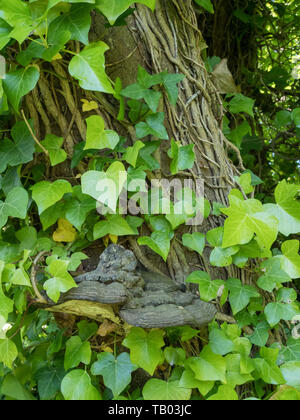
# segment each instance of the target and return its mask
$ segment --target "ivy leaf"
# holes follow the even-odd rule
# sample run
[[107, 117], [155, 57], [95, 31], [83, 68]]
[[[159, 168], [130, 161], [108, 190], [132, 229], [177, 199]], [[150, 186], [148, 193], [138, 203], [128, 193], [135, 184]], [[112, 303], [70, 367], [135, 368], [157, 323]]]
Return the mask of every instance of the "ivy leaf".
[[247, 307], [250, 302], [250, 298], [256, 298], [260, 297], [260, 295], [253, 286], [243, 285], [239, 279], [230, 279], [226, 281], [226, 285], [229, 289], [230, 293], [229, 299], [234, 316], [235, 315], [246, 307]]
[[226, 368], [226, 360], [221, 356], [215, 354], [207, 344], [201, 352], [199, 357], [192, 357], [187, 360], [187, 366], [195, 373], [195, 378], [201, 381], [219, 381], [226, 382], [226, 376], [225, 378]]
[[36, 66], [29, 66], [29, 67], [16, 70], [17, 71], [7, 73], [5, 79], [3, 79], [3, 87], [9, 101], [17, 113], [19, 112], [19, 105], [22, 97], [29, 93], [36, 85], [38, 81], [40, 76], [40, 72]]
[[191, 395], [192, 391], [191, 389], [186, 389], [179, 386], [179, 380], [167, 382], [159, 379], [150, 379], [146, 384], [143, 389], [143, 396], [145, 400], [160, 400], [167, 401], [190, 400]]
[[267, 305], [264, 311], [268, 322], [272, 328], [276, 326], [281, 320], [290, 321], [297, 315], [299, 315], [300, 313], [296, 305], [294, 304], [289, 304], [278, 302], [272, 302]]
[[219, 296], [221, 288], [224, 287], [224, 281], [220, 280], [211, 280], [210, 276], [208, 273], [201, 271], [195, 271], [187, 277], [186, 282], [191, 283], [199, 284], [199, 288], [200, 298], [205, 301], [208, 302], [215, 299]]
[[123, 157], [127, 163], [129, 163], [131, 166], [136, 167], [136, 164], [140, 150], [145, 147], [145, 144], [144, 143], [140, 141], [136, 141], [133, 146], [134, 147], [128, 147], [127, 146], [126, 151], [123, 156]]
[[0, 362], [4, 363], [4, 365], [11, 369], [13, 368], [13, 363], [18, 356], [18, 351], [16, 346], [13, 341], [12, 341], [8, 339], [3, 339], [5, 340], [0, 340]]
[[223, 239], [224, 235], [224, 227], [220, 227], [214, 229], [207, 232], [207, 241], [214, 247], [215, 247], [212, 251], [210, 255], [210, 261], [211, 265], [215, 266], [222, 267], [228, 266], [232, 264], [232, 256], [238, 253], [240, 247], [236, 246], [226, 248], [222, 248]]
[[92, 365], [91, 369], [91, 373], [96, 376], [102, 374], [105, 386], [109, 388], [113, 393], [114, 397], [119, 396], [124, 389], [130, 384], [131, 380], [131, 374], [137, 367], [131, 363], [130, 357], [128, 353], [122, 353], [116, 358], [110, 353], [102, 353], [96, 357], [99, 359]]
[[300, 278], [300, 259], [299, 250], [300, 242], [297, 240], [290, 240], [282, 243], [282, 251], [283, 255], [278, 256], [274, 257], [279, 259], [281, 263], [281, 268], [293, 279]]
[[175, 106], [177, 102], [179, 90], [177, 86], [178, 83], [182, 81], [185, 77], [183, 74], [171, 74], [167, 72], [164, 72], [160, 74], [162, 82], [167, 92], [170, 102], [173, 106]]
[[67, 270], [69, 261], [59, 260], [53, 260], [50, 264], [47, 270], [53, 277], [44, 283], [44, 288], [50, 298], [56, 303], [59, 299], [60, 293], [64, 293], [73, 288], [77, 288], [78, 287], [72, 277]]
[[198, 388], [199, 391], [202, 396], [205, 396], [210, 392], [214, 385], [214, 381], [199, 381], [199, 380], [195, 378], [195, 374], [194, 373], [190, 368], [186, 366], [179, 383], [179, 386], [183, 388], [189, 389]]
[[52, 22], [49, 28], [49, 32], [54, 31], [58, 33], [62, 33], [66, 31], [70, 32], [70, 38], [81, 42], [88, 46], [89, 42], [88, 36], [91, 24], [91, 17], [90, 15], [91, 7], [88, 7], [87, 4], [73, 4], [69, 12], [66, 12], [62, 14]]
[[254, 332], [249, 338], [252, 344], [261, 347], [265, 346], [269, 338], [269, 324], [265, 321], [261, 321], [263, 322], [258, 323], [254, 330]]
[[86, 144], [84, 150], [96, 149], [100, 149], [99, 150], [108, 148], [109, 149], [114, 150], [118, 143], [119, 143], [120, 139], [118, 135], [115, 131], [111, 130], [105, 130], [105, 124], [103, 118], [97, 115], [93, 115], [86, 119], [87, 125], [87, 129]]
[[82, 192], [92, 197], [101, 203], [107, 206], [114, 212], [116, 211], [117, 203], [120, 194], [127, 181], [127, 174], [126, 170], [124, 166], [121, 162], [114, 162], [108, 169], [106, 172], [94, 171], [89, 171], [84, 174], [81, 179], [82, 185]]
[[146, 122], [141, 122], [136, 125], [136, 130], [137, 138], [140, 139], [144, 137], [146, 137], [150, 135], [163, 140], [168, 140], [168, 134], [164, 125], [164, 120], [165, 114], [162, 112], [157, 112], [157, 113], [150, 115], [146, 118]]
[[279, 368], [276, 364], [279, 350], [277, 349], [273, 349], [264, 347], [260, 349], [260, 354], [262, 358], [257, 358], [253, 359], [255, 366], [256, 371], [261, 379], [268, 384], [277, 385], [285, 384], [286, 382]]
[[35, 377], [37, 380], [39, 395], [42, 400], [49, 400], [53, 399], [60, 390], [61, 383], [66, 373], [61, 362], [52, 364], [54, 365], [44, 367], [40, 369], [36, 372]]
[[[121, 16], [129, 7], [134, 2], [131, 0], [96, 0], [96, 7], [108, 20], [112, 26], [120, 15]], [[140, 0], [135, 3], [140, 3], [145, 5], [154, 10], [155, 4], [155, 0]]]
[[202, 255], [205, 245], [205, 235], [201, 233], [197, 232], [192, 233], [194, 234], [184, 234], [182, 238], [182, 241], [184, 246], [197, 252], [201, 255]]
[[100, 394], [98, 390], [91, 384], [91, 379], [87, 372], [81, 369], [77, 369], [72, 371], [65, 376], [62, 382], [61, 386], [61, 390], [65, 400], [70, 401], [83, 401], [81, 400], [87, 401], [96, 400], [98, 401], [102, 399]]
[[74, 78], [79, 80], [79, 83], [82, 89], [114, 94], [114, 91], [108, 78], [105, 72], [105, 59], [104, 54], [109, 48], [106, 44], [101, 41], [92, 43], [84, 48], [81, 52], [75, 55], [70, 62], [69, 67], [69, 72]]
[[6, 198], [5, 202], [0, 201], [0, 227], [3, 227], [6, 223], [9, 217], [14, 217], [22, 219], [25, 219], [27, 213], [28, 199], [28, 194], [26, 190], [21, 187], [16, 187], [9, 192]]
[[263, 206], [261, 202], [255, 199], [251, 199], [244, 201], [232, 193], [229, 198], [230, 202], [230, 207], [226, 209], [222, 209], [223, 213], [229, 216], [226, 220], [224, 226], [224, 232], [223, 247], [225, 248], [239, 244], [246, 244], [250, 242], [255, 233], [263, 245], [268, 249], [269, 249], [277, 237], [278, 229], [278, 222], [276, 218], [263, 211]]
[[173, 235], [169, 232], [161, 231], [156, 231], [151, 234], [151, 237], [147, 237], [143, 236], [138, 239], [138, 244], [141, 245], [146, 245], [159, 255], [166, 261], [170, 250], [170, 242]]
[[281, 348], [279, 355], [279, 360], [281, 364], [285, 362], [293, 361], [297, 361], [300, 362], [300, 340], [292, 337], [290, 337], [287, 342], [285, 346]]
[[82, 342], [80, 336], [72, 336], [66, 343], [66, 350], [64, 360], [64, 367], [66, 371], [73, 368], [77, 367], [81, 363], [86, 364], [84, 365], [89, 365], [91, 360], [91, 355], [92, 355], [90, 343], [88, 341]]
[[300, 362], [296, 361], [292, 361], [286, 363], [280, 367], [280, 369], [286, 381], [286, 384], [300, 391]]
[[67, 159], [67, 154], [62, 148], [63, 142], [64, 144], [64, 139], [51, 134], [47, 134], [45, 139], [41, 143], [49, 153], [51, 164], [53, 166], [57, 165], [63, 162]]
[[231, 100], [229, 104], [229, 108], [230, 112], [234, 113], [234, 114], [242, 112], [244, 112], [248, 114], [253, 117], [254, 117], [254, 115], [253, 110], [255, 101], [252, 99], [247, 97], [240, 93], [234, 95], [233, 99]]
[[238, 401], [239, 399], [237, 394], [235, 390], [232, 386], [228, 385], [220, 385], [218, 389], [218, 392], [207, 399], [208, 400], [213, 401], [211, 400], [220, 401]]
[[6, 138], [0, 141], [0, 173], [4, 172], [7, 166], [18, 166], [18, 165], [30, 162], [33, 158], [33, 154], [35, 149], [35, 143], [24, 121], [20, 121], [15, 124], [12, 129], [11, 133], [13, 141]]
[[74, 199], [68, 201], [65, 207], [65, 216], [68, 221], [74, 226], [75, 226], [78, 231], [81, 231], [82, 226], [85, 221], [88, 214], [91, 210], [96, 209], [96, 204], [95, 200], [87, 196], [81, 201]]
[[187, 169], [191, 169], [194, 165], [195, 159], [194, 145], [181, 146], [174, 141], [174, 139], [171, 139], [171, 148], [168, 152], [168, 155], [172, 160], [170, 167], [171, 173], [174, 175], [178, 173], [179, 171], [183, 171]]
[[299, 193], [300, 189], [298, 185], [289, 184], [284, 180], [280, 182], [276, 188], [275, 193], [276, 204], [268, 204], [264, 205], [264, 209], [271, 215], [275, 217], [279, 220], [279, 231], [286, 236], [288, 236], [291, 234], [296, 234], [300, 232], [300, 203], [294, 197]]
[[214, 8], [212, 3], [211, 0], [194, 0], [195, 2], [196, 3], [201, 6], [210, 13], [214, 14]]
[[8, 1], [2, 0], [0, 3], [1, 14], [1, 18], [5, 20], [10, 26], [14, 28], [10, 33], [10, 37], [16, 39], [21, 45], [28, 35], [33, 29], [33, 21], [30, 12], [29, 5], [21, 0], [12, 0]]
[[32, 195], [33, 199], [37, 204], [39, 210], [39, 214], [43, 213], [47, 209], [61, 200], [63, 196], [67, 193], [72, 193], [72, 188], [69, 182], [65, 180], [58, 180], [52, 183], [47, 181], [42, 181], [36, 184], [32, 188]]
[[221, 330], [218, 328], [213, 328], [210, 330], [209, 337], [209, 344], [213, 352], [216, 354], [223, 356], [233, 351], [234, 349], [234, 345], [233, 341], [228, 338], [223, 330]]
[[99, 239], [104, 237], [107, 235], [123, 236], [132, 235], [136, 235], [132, 228], [128, 223], [122, 216], [118, 215], [107, 215], [106, 220], [101, 221], [97, 223], [94, 227], [94, 240]]
[[257, 285], [262, 289], [267, 291], [271, 293], [275, 287], [283, 283], [287, 283], [291, 281], [291, 280], [287, 273], [281, 269], [281, 264], [279, 259], [272, 258], [262, 263], [261, 267], [265, 274], [258, 279]]
[[148, 333], [141, 328], [132, 328], [127, 336], [123, 342], [123, 345], [130, 349], [130, 355], [132, 363], [137, 365], [145, 370], [152, 376], [157, 366], [163, 363], [164, 359], [163, 353], [161, 349], [164, 345], [163, 334], [164, 336], [164, 331], [160, 330], [152, 330]]

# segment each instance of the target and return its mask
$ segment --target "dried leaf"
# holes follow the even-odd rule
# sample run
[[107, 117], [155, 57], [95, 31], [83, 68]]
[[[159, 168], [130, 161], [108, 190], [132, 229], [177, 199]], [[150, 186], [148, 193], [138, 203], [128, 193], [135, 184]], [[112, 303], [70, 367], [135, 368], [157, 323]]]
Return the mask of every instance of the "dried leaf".
[[217, 86], [218, 89], [221, 94], [239, 93], [240, 91], [238, 87], [236, 85], [231, 72], [230, 71], [227, 64], [227, 59], [223, 59], [214, 69], [213, 73], [212, 73], [216, 82]]
[[58, 222], [58, 226], [57, 230], [53, 233], [53, 240], [57, 242], [65, 242], [69, 243], [73, 242], [76, 238], [77, 234], [75, 229], [70, 222], [65, 219], [59, 219]]

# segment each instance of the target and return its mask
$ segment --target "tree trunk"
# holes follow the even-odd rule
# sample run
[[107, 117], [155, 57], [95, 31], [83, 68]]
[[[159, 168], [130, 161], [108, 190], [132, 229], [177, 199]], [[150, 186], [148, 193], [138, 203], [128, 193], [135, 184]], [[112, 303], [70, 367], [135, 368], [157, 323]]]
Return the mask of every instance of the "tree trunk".
[[[170, 106], [167, 96], [164, 97], [161, 111], [165, 111], [167, 128], [170, 137], [184, 145], [194, 144], [196, 157], [194, 168], [183, 175], [193, 179], [200, 179], [204, 181], [205, 197], [212, 202], [226, 203], [229, 190], [235, 186], [234, 176], [240, 174], [227, 155], [229, 147], [240, 157], [238, 150], [226, 139], [222, 131], [223, 108], [221, 99], [205, 67], [201, 53], [206, 44], [198, 27], [193, 0], [157, 0], [154, 13], [142, 5], [136, 5], [136, 10], [127, 20], [129, 25], [107, 29], [103, 18], [96, 14], [90, 36], [92, 41], [101, 39], [109, 45], [110, 49], [106, 56], [108, 73], [113, 80], [120, 76], [124, 86], [135, 83], [138, 65], [143, 66], [149, 72], [153, 74], [166, 70], [171, 73], [182, 73], [185, 77], [180, 86], [179, 98], [176, 107]], [[66, 140], [65, 149], [71, 155], [75, 143], [85, 140], [86, 130], [80, 104], [80, 98], [97, 98], [101, 108], [97, 112], [106, 120], [107, 126], [126, 136], [133, 144], [136, 139], [134, 128], [128, 121], [121, 122], [117, 120], [118, 106], [114, 98], [107, 95], [84, 92], [75, 86], [70, 80], [63, 61], [54, 64], [52, 69], [47, 68], [38, 86], [27, 100], [28, 109], [34, 120], [38, 137], [48, 132], [64, 136]], [[210, 250], [206, 249], [202, 258], [184, 249], [176, 238], [172, 242], [170, 254], [166, 265], [148, 249], [140, 248], [133, 239], [129, 242], [137, 257], [145, 265], [157, 267], [161, 271], [169, 275], [178, 283], [182, 283], [190, 272], [199, 269], [210, 272], [213, 278], [237, 277], [248, 283], [247, 272], [232, 266], [225, 269], [213, 268], [209, 263]], [[164, 141], [156, 158], [160, 161], [161, 169], [154, 174], [159, 179], [170, 175], [167, 151], [171, 145]], [[220, 218], [211, 216], [200, 226], [191, 227], [195, 231], [205, 232], [220, 225]], [[76, 174], [67, 169], [65, 165], [59, 165], [52, 177], [60, 176], [75, 178]], [[186, 227], [178, 231], [178, 236], [187, 231]]]

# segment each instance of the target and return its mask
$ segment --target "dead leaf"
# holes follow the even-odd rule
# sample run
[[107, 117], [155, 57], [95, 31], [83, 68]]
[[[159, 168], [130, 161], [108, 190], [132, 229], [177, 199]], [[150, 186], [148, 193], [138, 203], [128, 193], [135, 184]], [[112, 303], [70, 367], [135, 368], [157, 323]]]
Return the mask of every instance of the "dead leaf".
[[109, 237], [109, 238], [113, 244], [117, 244], [118, 242], [118, 236], [110, 234]]
[[69, 243], [73, 242], [76, 238], [77, 234], [76, 230], [68, 220], [64, 219], [59, 219], [58, 222], [58, 226], [57, 230], [53, 233], [53, 240], [57, 242], [65, 242]]
[[106, 336], [112, 332], [116, 330], [117, 325], [106, 319], [105, 319], [101, 325], [100, 326], [97, 332], [97, 336], [98, 335], [102, 337], [104, 337]]
[[228, 59], [223, 59], [220, 63], [216, 65], [212, 73], [216, 82], [217, 87], [219, 92], [222, 94], [239, 93], [240, 89], [236, 86], [233, 76], [228, 67], [227, 60]]
[[82, 110], [83, 112], [87, 112], [93, 110], [98, 109], [98, 105], [97, 102], [93, 101], [89, 101], [86, 99], [81, 99], [82, 103], [83, 101]]

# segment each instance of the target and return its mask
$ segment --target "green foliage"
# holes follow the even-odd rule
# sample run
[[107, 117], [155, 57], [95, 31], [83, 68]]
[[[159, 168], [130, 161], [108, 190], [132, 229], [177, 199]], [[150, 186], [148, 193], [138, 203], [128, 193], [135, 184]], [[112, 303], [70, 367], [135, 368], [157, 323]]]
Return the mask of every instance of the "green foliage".
[[[54, 0], [46, 1], [0, 0], [0, 48], [8, 63], [6, 77], [0, 81], [0, 115], [1, 119], [0, 166], [0, 400], [95, 400], [108, 399], [187, 400], [191, 399], [224, 400], [244, 399], [239, 387], [246, 385], [250, 399], [300, 400], [300, 343], [295, 334], [300, 316], [299, 295], [300, 261], [298, 236], [300, 232], [299, 159], [300, 110], [292, 92], [298, 81], [288, 55], [295, 55], [296, 45], [289, 32], [297, 27], [295, 2], [291, 2], [291, 12], [279, 1], [259, 6], [260, 14], [250, 14], [248, 9], [236, 9], [231, 17], [243, 23], [246, 34], [253, 30], [258, 40], [268, 33], [257, 52], [261, 57], [257, 72], [251, 76], [243, 66], [242, 72], [248, 77], [247, 96], [237, 91], [224, 97], [223, 132], [239, 150], [248, 169], [233, 180], [239, 189], [231, 189], [227, 205], [193, 197], [188, 207], [187, 190], [180, 197], [164, 198], [161, 189], [149, 188], [156, 171], [169, 177], [186, 175], [200, 161], [195, 147], [185, 143], [185, 139], [170, 139], [167, 128], [169, 116], [161, 111], [164, 100], [175, 106], [184, 76], [166, 72], [151, 75], [142, 67], [137, 68], [137, 82], [124, 88], [122, 79], [111, 80], [105, 70], [105, 55], [109, 48], [103, 41], [90, 42], [91, 12], [101, 13], [111, 26], [124, 24], [134, 2], [130, 0]], [[209, 253], [209, 269], [193, 259], [194, 271], [186, 278], [186, 282], [198, 285], [200, 298], [230, 312], [234, 316], [226, 318], [230, 323], [213, 321], [206, 332], [186, 327], [147, 331], [140, 328], [131, 328], [122, 341], [118, 330], [111, 332], [95, 322], [70, 320], [62, 330], [52, 315], [31, 305], [37, 288], [40, 294], [58, 303], [61, 294], [77, 286], [72, 275], [88, 257], [83, 251], [98, 239], [115, 242], [122, 236], [136, 236], [138, 244], [149, 248], [167, 263], [176, 240], [199, 258]], [[50, 63], [61, 59], [75, 87], [79, 86], [86, 92], [90, 108], [85, 119], [86, 137], [71, 150], [67, 140], [71, 126], [59, 138], [52, 122], [46, 130], [41, 141], [36, 137], [35, 121], [26, 120], [27, 95], [49, 76], [66, 81], [65, 77], [49, 71]], [[98, 99], [92, 92], [113, 95], [112, 101], [118, 101], [120, 126], [131, 129], [132, 145], [119, 133], [108, 129], [91, 99]], [[151, 211], [141, 217], [124, 216], [121, 195], [125, 190], [133, 202], [145, 209], [150, 202]], [[208, 220], [202, 232], [184, 231], [183, 225], [198, 213]], [[230, 273], [246, 272], [248, 281], [216, 275], [213, 280], [209, 272], [227, 266]], [[134, 389], [132, 378], [138, 368], [144, 369], [151, 377], [141, 389]], [[215, 13], [211, 0], [195, 0], [195, 5], [201, 13]], [[71, 170], [82, 168], [71, 181], [58, 170], [71, 162]], [[212, 73], [221, 60], [214, 56], [206, 59], [207, 71]], [[157, 155], [162, 151], [169, 157], [169, 168], [162, 167]], [[154, 10], [156, 0], [142, 0], [137, 2]], [[65, 230], [61, 242], [57, 233], [62, 224]], [[34, 262], [35, 258], [48, 253], [46, 261]], [[287, 44], [278, 44], [281, 32], [286, 38]], [[135, 182], [144, 196], [137, 198]], [[195, 339], [195, 346], [181, 344]], [[37, 263], [41, 269], [35, 274]]]

